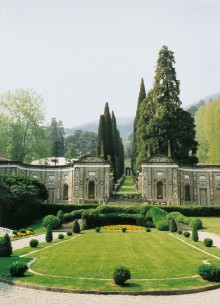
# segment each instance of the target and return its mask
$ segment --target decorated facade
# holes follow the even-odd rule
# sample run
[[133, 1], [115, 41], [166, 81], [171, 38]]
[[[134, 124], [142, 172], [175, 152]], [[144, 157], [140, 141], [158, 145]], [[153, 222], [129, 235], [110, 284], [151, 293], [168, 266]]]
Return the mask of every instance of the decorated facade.
[[220, 205], [220, 166], [213, 165], [203, 166], [198, 165], [193, 167], [182, 167], [175, 163], [170, 156], [161, 156], [148, 157], [147, 161], [143, 163], [141, 172], [139, 173], [138, 184], [139, 191], [147, 203], [173, 205], [194, 204], [202, 206], [211, 206]]
[[110, 163], [104, 160], [102, 157], [98, 156], [87, 155], [80, 158], [79, 160], [75, 161], [70, 165], [54, 166], [50, 166], [23, 164], [16, 162], [4, 160], [0, 160], [0, 174], [15, 174], [19, 173], [31, 176], [39, 180], [46, 185], [49, 194], [48, 201], [49, 203], [53, 203], [62, 201], [74, 203], [80, 203], [93, 202], [102, 203], [109, 197], [112, 187], [113, 175], [110, 168]]

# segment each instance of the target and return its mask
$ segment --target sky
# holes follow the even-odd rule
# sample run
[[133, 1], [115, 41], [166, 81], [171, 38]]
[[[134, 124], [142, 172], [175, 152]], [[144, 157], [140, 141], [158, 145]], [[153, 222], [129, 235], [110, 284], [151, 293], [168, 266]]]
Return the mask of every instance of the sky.
[[44, 98], [44, 104], [47, 123], [54, 117], [63, 123], [64, 127], [71, 127], [99, 119], [104, 110], [105, 102], [109, 103], [110, 110], [114, 112], [116, 117], [129, 117], [135, 115], [141, 78], [144, 79], [146, 91], [150, 90], [153, 85], [154, 73], [159, 51], [164, 44], [174, 53], [176, 62], [175, 66], [177, 77], [180, 81], [180, 98], [184, 107], [202, 98], [220, 91], [220, 20], [219, 16], [220, 8], [220, 0], [0, 0], [0, 93], [21, 88], [32, 89]]

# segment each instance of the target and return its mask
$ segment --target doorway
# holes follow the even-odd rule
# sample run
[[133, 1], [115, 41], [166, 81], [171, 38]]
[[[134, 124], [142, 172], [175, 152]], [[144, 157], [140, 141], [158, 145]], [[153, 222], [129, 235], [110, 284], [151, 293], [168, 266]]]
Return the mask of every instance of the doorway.
[[95, 197], [95, 185], [94, 181], [90, 181], [88, 187], [88, 196], [90, 199], [94, 199]]
[[163, 184], [160, 180], [158, 183], [157, 181], [157, 199], [163, 199]]

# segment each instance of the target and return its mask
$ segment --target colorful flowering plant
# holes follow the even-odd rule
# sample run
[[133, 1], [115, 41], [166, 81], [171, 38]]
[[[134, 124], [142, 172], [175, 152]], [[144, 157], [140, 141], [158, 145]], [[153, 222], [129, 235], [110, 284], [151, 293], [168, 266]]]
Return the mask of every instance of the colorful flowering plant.
[[127, 230], [145, 230], [146, 228], [142, 226], [132, 225], [109, 225], [107, 226], [102, 226], [101, 229], [106, 230], [122, 230], [124, 228]]
[[31, 229], [28, 229], [20, 231], [14, 230], [13, 233], [15, 236], [16, 237], [23, 237], [34, 234], [36, 233]]

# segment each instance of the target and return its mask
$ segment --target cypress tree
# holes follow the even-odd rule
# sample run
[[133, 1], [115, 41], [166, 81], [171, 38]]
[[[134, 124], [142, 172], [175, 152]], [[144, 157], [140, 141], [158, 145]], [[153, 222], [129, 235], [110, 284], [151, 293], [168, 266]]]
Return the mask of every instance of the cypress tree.
[[192, 240], [196, 242], [199, 240], [198, 231], [196, 226], [194, 225], [192, 229]]
[[10, 257], [10, 256], [12, 253], [12, 247], [10, 238], [8, 234], [7, 233], [2, 237], [0, 237], [0, 257]]
[[140, 123], [142, 112], [141, 113], [142, 104], [145, 98], [146, 98], [146, 94], [144, 82], [143, 77], [141, 80], [138, 99], [137, 105], [136, 114], [134, 121], [133, 132], [133, 147], [131, 163], [132, 170], [135, 174], [137, 170], [138, 170], [136, 164], [136, 159], [139, 151], [137, 147], [138, 147], [138, 143], [139, 143], [137, 139], [138, 135], [138, 125], [140, 125]]
[[104, 148], [105, 154], [105, 159], [110, 159], [112, 162], [112, 166], [114, 170], [114, 160], [115, 162], [114, 153], [113, 141], [112, 130], [112, 122], [109, 110], [108, 102], [107, 104], [106, 102], [104, 110], [105, 126], [105, 146], [104, 144], [105, 150]]
[[48, 225], [47, 227], [45, 239], [47, 243], [48, 241], [48, 243], [51, 242], [52, 242], [53, 238], [52, 229], [51, 225]]
[[80, 228], [77, 218], [73, 223], [72, 232], [75, 233], [80, 233]]
[[105, 144], [105, 119], [104, 115], [100, 115], [99, 125], [98, 132], [97, 149], [97, 155], [101, 155], [103, 154], [104, 159], [106, 155], [105, 152], [106, 151]]

